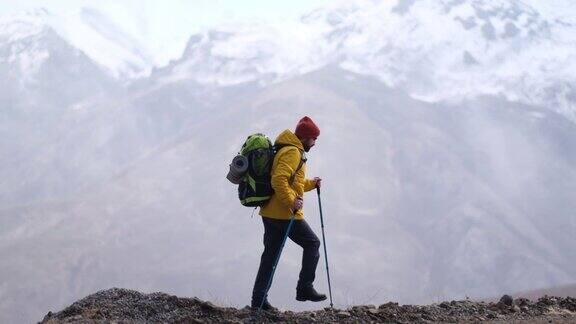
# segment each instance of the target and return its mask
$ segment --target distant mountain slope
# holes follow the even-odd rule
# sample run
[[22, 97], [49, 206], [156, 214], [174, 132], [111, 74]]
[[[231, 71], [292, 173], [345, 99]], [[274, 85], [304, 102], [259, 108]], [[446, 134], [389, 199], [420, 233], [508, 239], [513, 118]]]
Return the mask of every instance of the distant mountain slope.
[[[148, 291], [162, 289], [183, 294], [193, 292], [204, 299], [215, 293], [236, 306], [247, 301], [259, 255], [261, 236], [258, 216], [250, 219], [251, 210], [240, 207], [234, 187], [224, 179], [228, 165], [247, 134], [260, 131], [273, 137], [283, 129], [290, 128], [303, 114], [310, 114], [319, 124], [323, 134], [309, 157], [309, 176], [321, 175], [325, 180], [323, 200], [335, 296], [345, 304], [357, 304], [357, 300], [385, 301], [391, 298], [403, 303], [423, 303], [451, 298], [478, 298], [574, 281], [574, 250], [563, 247], [575, 246], [572, 223], [574, 172], [576, 126], [557, 114], [537, 107], [523, 106], [492, 98], [469, 102], [465, 106], [433, 105], [417, 100], [374, 79], [335, 68], [326, 69], [264, 88], [256, 84], [206, 90], [203, 96], [212, 98], [211, 104], [189, 114], [177, 104], [164, 106], [171, 114], [182, 113], [178, 122], [166, 116], [166, 129], [148, 121], [152, 118], [161, 122], [164, 110], [140, 109], [149, 100], [166, 96], [178, 102], [191, 102], [189, 87], [165, 86], [128, 101], [109, 115], [86, 115], [84, 122], [72, 127], [62, 147], [76, 147], [69, 162], [98, 168], [115, 154], [140, 154], [120, 169], [109, 169], [106, 177], [80, 191], [58, 199], [0, 210], [2, 225], [0, 272], [8, 279], [2, 294], [2, 315], [23, 320], [39, 316], [36, 310], [62, 307], [88, 292], [119, 284]], [[270, 298], [275, 304], [304, 311], [308, 306], [294, 303], [292, 291], [301, 256], [296, 246], [288, 245]], [[308, 193], [304, 209], [312, 227], [319, 229], [316, 200]], [[106, 145], [99, 149], [85, 134], [110, 129], [124, 135], [105, 137]], [[11, 311], [23, 298], [35, 308], [24, 316]], [[318, 288], [325, 289], [325, 282], [319, 279]], [[74, 165], [63, 163], [60, 169]], [[25, 297], [33, 290], [34, 298]]]

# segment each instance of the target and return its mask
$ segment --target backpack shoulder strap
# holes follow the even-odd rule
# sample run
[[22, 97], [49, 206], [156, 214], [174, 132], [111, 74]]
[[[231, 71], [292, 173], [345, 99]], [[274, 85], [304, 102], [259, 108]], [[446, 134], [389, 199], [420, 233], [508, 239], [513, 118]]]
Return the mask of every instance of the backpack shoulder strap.
[[304, 152], [297, 147], [298, 146], [287, 144], [281, 144], [279, 145], [275, 145], [274, 147], [276, 152], [278, 152], [283, 148], [289, 146], [291, 146], [297, 149], [300, 153], [300, 161], [298, 166], [295, 171], [291, 176], [289, 180], [289, 184], [293, 184], [295, 177], [297, 173], [302, 167], [306, 160]]

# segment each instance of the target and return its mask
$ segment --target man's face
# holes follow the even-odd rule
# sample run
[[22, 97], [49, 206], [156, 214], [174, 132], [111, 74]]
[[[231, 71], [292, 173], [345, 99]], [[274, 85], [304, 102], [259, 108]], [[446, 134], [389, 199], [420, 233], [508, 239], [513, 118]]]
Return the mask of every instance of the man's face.
[[302, 142], [305, 152], [309, 152], [311, 148], [315, 145], [316, 139], [317, 138], [306, 138], [308, 139], [303, 139]]

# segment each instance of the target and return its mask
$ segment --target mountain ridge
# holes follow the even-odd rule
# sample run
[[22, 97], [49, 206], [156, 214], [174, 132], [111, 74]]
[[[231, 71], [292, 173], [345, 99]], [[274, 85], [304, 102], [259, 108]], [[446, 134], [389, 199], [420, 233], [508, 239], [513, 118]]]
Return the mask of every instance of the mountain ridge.
[[360, 305], [343, 308], [331, 308], [327, 307], [322, 310], [301, 312], [283, 311], [264, 311], [260, 313], [247, 306], [241, 309], [217, 306], [213, 303], [195, 298], [184, 298], [159, 292], [144, 294], [134, 290], [112, 288], [94, 293], [76, 302], [57, 313], [48, 312], [40, 323], [45, 324], [70, 323], [88, 323], [106, 321], [165, 323], [185, 322], [190, 323], [268, 323], [272, 322], [293, 323], [329, 322], [348, 323], [368, 322], [372, 323], [395, 322], [399, 323], [476, 322], [544, 323], [553, 321], [557, 323], [568, 323], [576, 319], [576, 298], [568, 297], [563, 298], [546, 296], [534, 301], [523, 298], [514, 299], [506, 294], [496, 303], [475, 302], [470, 300], [443, 302], [424, 306], [406, 305], [390, 302], [377, 306], [373, 305]]

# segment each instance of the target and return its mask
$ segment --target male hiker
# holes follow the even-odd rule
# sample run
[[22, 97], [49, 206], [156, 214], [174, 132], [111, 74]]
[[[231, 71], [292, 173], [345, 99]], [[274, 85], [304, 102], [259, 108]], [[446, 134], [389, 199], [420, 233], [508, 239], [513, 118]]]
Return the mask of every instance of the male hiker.
[[274, 159], [271, 174], [271, 182], [274, 192], [267, 204], [260, 209], [260, 213], [264, 226], [264, 248], [253, 290], [251, 306], [256, 309], [262, 305], [263, 310], [270, 310], [274, 309], [266, 299], [266, 289], [273, 270], [274, 263], [281, 248], [282, 242], [288, 226], [290, 218], [294, 215], [294, 221], [288, 237], [303, 248], [302, 266], [297, 286], [296, 300], [301, 301], [321, 301], [326, 299], [325, 294], [320, 294], [314, 289], [313, 284], [316, 269], [319, 258], [319, 251], [320, 241], [304, 219], [303, 208], [303, 193], [321, 186], [321, 178], [306, 179], [306, 158], [304, 152], [308, 152], [314, 145], [320, 133], [319, 129], [311, 119], [306, 116], [299, 121], [294, 132], [287, 130], [283, 131], [277, 138], [274, 145], [281, 146]]

